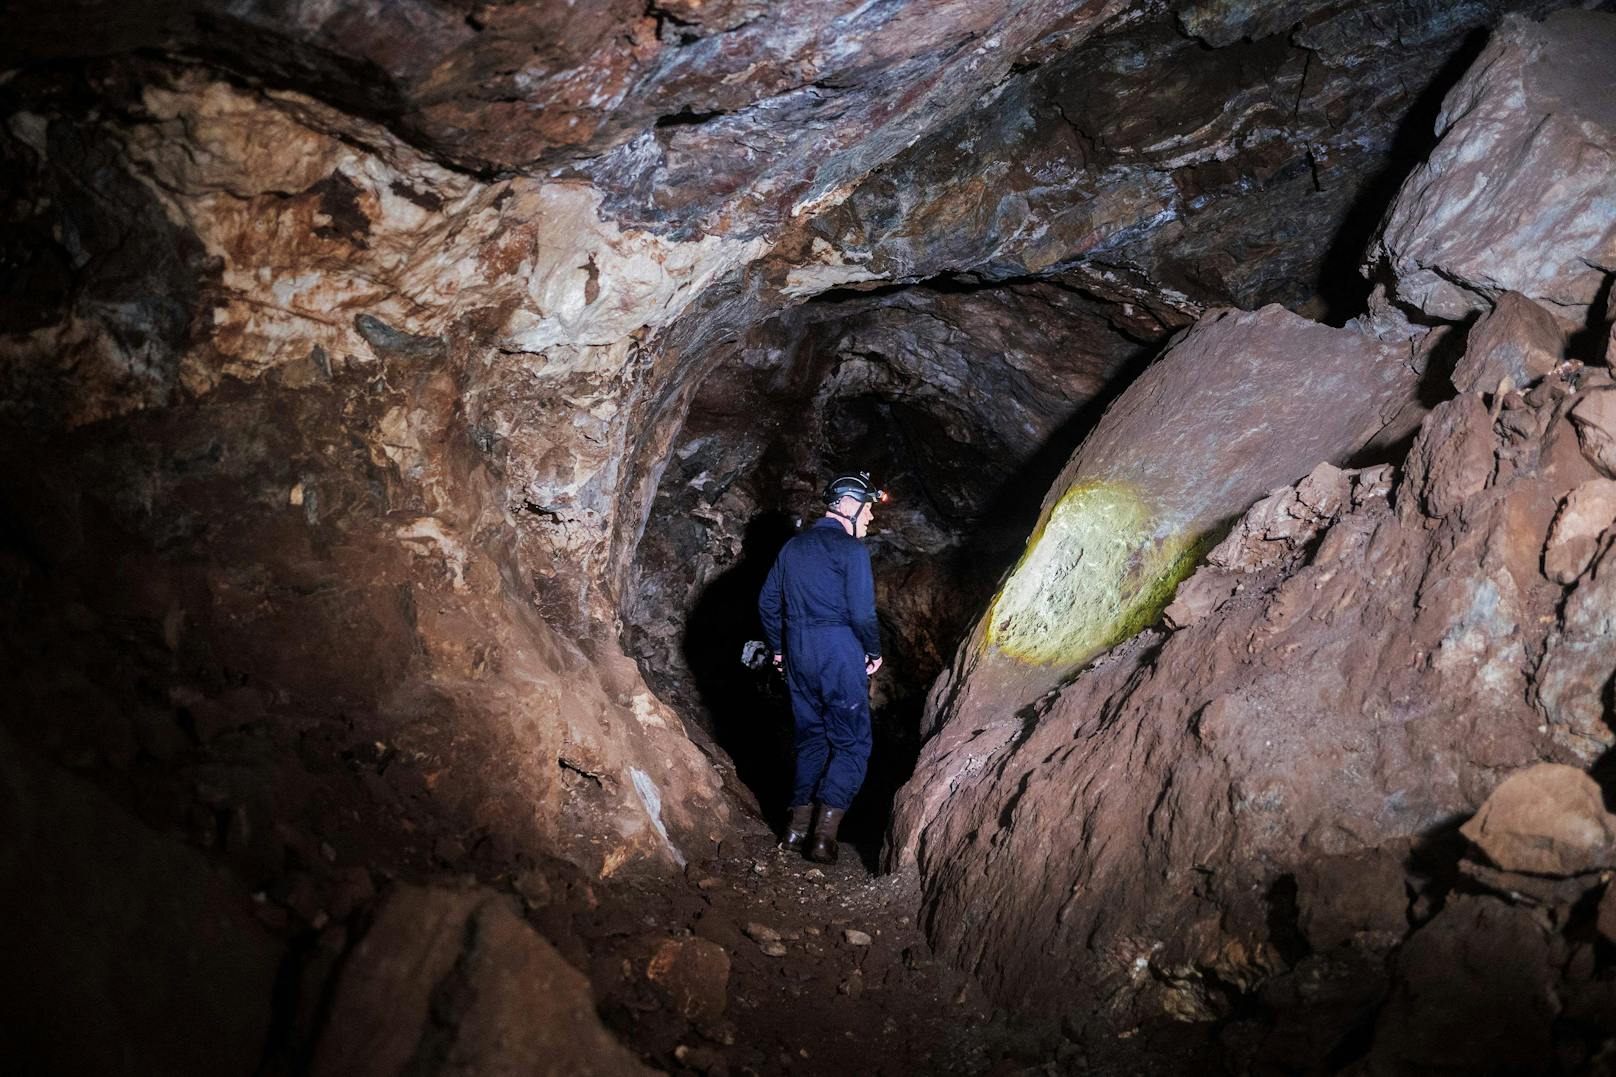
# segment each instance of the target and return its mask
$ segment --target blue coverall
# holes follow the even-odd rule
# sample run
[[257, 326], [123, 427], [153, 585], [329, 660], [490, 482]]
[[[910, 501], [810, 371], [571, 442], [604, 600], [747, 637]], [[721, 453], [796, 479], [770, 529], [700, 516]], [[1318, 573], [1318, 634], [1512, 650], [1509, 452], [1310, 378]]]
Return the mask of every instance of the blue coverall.
[[791, 803], [793, 807], [816, 802], [827, 807], [846, 810], [863, 781], [872, 747], [866, 661], [881, 656], [870, 557], [862, 542], [845, 531], [835, 519], [822, 518], [784, 545], [769, 573], [757, 605], [771, 652], [783, 655], [795, 726], [795, 781]]

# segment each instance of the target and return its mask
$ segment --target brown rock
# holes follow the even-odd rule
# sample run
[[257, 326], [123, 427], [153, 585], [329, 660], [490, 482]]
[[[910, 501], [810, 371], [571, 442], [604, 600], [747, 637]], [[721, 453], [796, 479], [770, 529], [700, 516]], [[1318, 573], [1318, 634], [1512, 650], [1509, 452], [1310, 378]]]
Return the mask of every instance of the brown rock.
[[650, 1072], [605, 1030], [595, 1013], [588, 982], [516, 914], [507, 899], [491, 891], [400, 887], [389, 896], [377, 919], [346, 960], [311, 1072], [320, 1075], [393, 1075], [418, 1071], [444, 1075], [561, 1073], [594, 1075], [645, 1074]]
[[1202, 568], [1178, 587], [1173, 599], [1163, 611], [1163, 621], [1172, 628], [1181, 629], [1195, 623], [1214, 611], [1235, 592], [1237, 581], [1228, 572], [1217, 568]]
[[1545, 641], [1542, 658], [1533, 673], [1533, 696], [1548, 722], [1552, 736], [1590, 766], [1614, 741], [1609, 721], [1608, 694], [1611, 672], [1616, 666], [1616, 546], [1606, 544], [1559, 608], [1558, 623]]
[[1493, 474], [1496, 442], [1488, 409], [1478, 394], [1467, 394], [1438, 406], [1426, 420], [1405, 464], [1408, 487], [1417, 492], [1427, 515], [1440, 518], [1455, 512], [1466, 500], [1486, 487]]
[[1571, 584], [1588, 569], [1598, 550], [1601, 539], [1616, 520], [1616, 481], [1602, 478], [1586, 481], [1573, 489], [1566, 497], [1554, 521], [1543, 555], [1543, 572], [1550, 578], [1562, 584]]
[[1317, 951], [1325, 951], [1355, 939], [1369, 945], [1385, 946], [1401, 940], [1407, 931], [1408, 887], [1400, 856], [1393, 850], [1370, 849], [1363, 852], [1314, 860], [1297, 873], [1299, 925], [1309, 944]]
[[1586, 773], [1566, 765], [1542, 763], [1511, 775], [1492, 792], [1478, 813], [1461, 828], [1461, 833], [1481, 849], [1494, 864], [1505, 870], [1555, 876], [1569, 876], [1616, 866], [1616, 818], [1605, 811], [1601, 788]]
[[1491, 897], [1457, 896], [1398, 953], [1393, 973], [1396, 985], [1376, 1024], [1371, 1073], [1449, 1072], [1501, 1074], [1540, 1072], [1551, 1053], [1551, 1026], [1558, 1009], [1554, 993], [1556, 973], [1545, 928], [1532, 913]]
[[1567, 328], [1582, 328], [1616, 257], [1616, 215], [1609, 198], [1611, 161], [1616, 153], [1616, 104], [1604, 91], [1616, 42], [1616, 17], [1579, 11], [1560, 11], [1538, 24], [1523, 16], [1508, 17], [1464, 78], [1448, 93], [1436, 126], [1445, 134], [1426, 162], [1409, 177], [1390, 213], [1374, 257], [1389, 261], [1400, 298], [1437, 317], [1458, 321], [1511, 290], [1549, 308]]
[[1603, 389], [1586, 393], [1571, 410], [1571, 419], [1576, 428], [1579, 443], [1586, 458], [1607, 477], [1616, 478], [1616, 389]]
[[[1384, 497], [1389, 488], [1388, 467], [1380, 466], [1360, 471], [1341, 469], [1323, 462], [1294, 487], [1280, 488], [1253, 505], [1234, 525], [1227, 536], [1207, 555], [1208, 564], [1247, 573], [1274, 566], [1287, 558], [1305, 552], [1313, 542], [1342, 511], [1365, 504], [1372, 497]], [[1196, 582], [1193, 578], [1180, 588], [1180, 593]]]
[[731, 967], [728, 954], [717, 944], [701, 938], [665, 940], [647, 964], [647, 977], [662, 990], [674, 1011], [689, 1020], [714, 1021], [721, 1017], [727, 1004], [727, 989]]
[[1506, 378], [1514, 387], [1524, 389], [1553, 370], [1560, 361], [1565, 345], [1564, 332], [1551, 314], [1535, 303], [1515, 292], [1506, 292], [1496, 300], [1493, 307], [1471, 329], [1466, 340], [1464, 353], [1452, 373], [1451, 380], [1460, 393], [1477, 392], [1492, 393]]

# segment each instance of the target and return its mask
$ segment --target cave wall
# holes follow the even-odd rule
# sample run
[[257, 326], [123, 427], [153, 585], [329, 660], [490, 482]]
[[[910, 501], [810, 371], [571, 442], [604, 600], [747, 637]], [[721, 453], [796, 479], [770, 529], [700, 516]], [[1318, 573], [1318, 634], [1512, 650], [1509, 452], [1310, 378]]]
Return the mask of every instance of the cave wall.
[[[1599, 1065], [1609, 1026], [1585, 1018], [1609, 977], [1589, 915], [1607, 876], [1563, 862], [1535, 867], [1499, 846], [1467, 847], [1506, 780], [1583, 782], [1595, 792], [1589, 834], [1603, 826], [1603, 803], [1580, 769], [1609, 780], [1611, 635], [1605, 595], [1613, 533], [1608, 503], [1611, 311], [1606, 304], [1616, 214], [1576, 199], [1585, 160], [1604, 159], [1615, 117], [1558, 77], [1609, 53], [1616, 17], [1565, 11], [1542, 23], [1508, 19], [1445, 103], [1433, 159], [1407, 179], [1368, 258], [1398, 274], [1362, 320], [1318, 334], [1366, 334], [1358, 347], [1419, 371], [1423, 391], [1445, 397], [1423, 421], [1400, 472], [1372, 456], [1325, 461], [1257, 501], [1179, 589], [1162, 622], [1105, 651], [1026, 653], [1009, 644], [1029, 586], [1038, 598], [1082, 590], [1115, 529], [1054, 534], [1069, 503], [1089, 512], [1093, 490], [1124, 484], [1171, 533], [1226, 485], [1261, 471], [1245, 453], [1296, 420], [1320, 434], [1368, 401], [1376, 362], [1365, 354], [1351, 390], [1329, 389], [1331, 346], [1284, 344], [1280, 313], [1209, 314], [1124, 393], [1052, 488], [1025, 558], [932, 691], [926, 719], [938, 726], [896, 808], [891, 855], [925, 879], [924, 923], [941, 951], [980, 974], [1007, 1004], [1136, 1031], [1160, 1020], [1230, 1022], [1229, 1049], [1241, 1064], [1334, 1068], [1352, 1062], [1383, 1073], [1443, 1064], [1488, 1072], [1537, 1069], [1550, 1042], [1572, 1068]], [[1223, 377], [1266, 354], [1296, 362], [1308, 373], [1257, 378], [1198, 443], [1203, 405], [1216, 409]], [[1076, 601], [1056, 604], [1042, 644], [1089, 610]], [[1551, 840], [1519, 814], [1504, 828], [1528, 845]], [[1512, 880], [1538, 869], [1567, 883], [1555, 893]], [[1538, 799], [1533, 810], [1573, 827], [1585, 816]], [[1128, 580], [1153, 572], [1149, 542], [1125, 565]], [[1473, 963], [1484, 947], [1497, 946], [1508, 969]], [[1488, 1029], [1458, 1046], [1445, 1033], [1461, 1027]], [[1518, 238], [1539, 228], [1555, 242], [1524, 248]], [[1181, 367], [1174, 360], [1190, 348], [1211, 352]], [[1284, 457], [1279, 444], [1257, 454], [1265, 464]], [[1465, 221], [1462, 237], [1429, 223]]]
[[[580, 628], [609, 613], [609, 526], [622, 434], [611, 431], [622, 364], [638, 362], [633, 342], [565, 345], [534, 361], [541, 337], [616, 338], [637, 304], [676, 306], [726, 264], [722, 241], [699, 242], [680, 254], [598, 222], [587, 188], [522, 180], [485, 184], [443, 170], [390, 136], [301, 97], [244, 91], [191, 71], [149, 67], [106, 74], [96, 88], [121, 103], [117, 112], [72, 101], [79, 87], [43, 76], [7, 87], [27, 100], [11, 115], [9, 153], [32, 172], [11, 205], [52, 241], [12, 283], [41, 324], [5, 338], [11, 457], [54, 460], [48, 471], [6, 476], [26, 584], [14, 596], [19, 612], [84, 623], [62, 633], [86, 691], [122, 711], [136, 683], [161, 706], [219, 712], [181, 746], [214, 754], [214, 733], [264, 735], [287, 748], [312, 735], [365, 760], [392, 787], [434, 775], [428, 806], [463, 834], [566, 852], [601, 869], [681, 858], [667, 826], [708, 841], [699, 819], [723, 818], [706, 764], [620, 656], [592, 652]], [[19, 731], [54, 750], [124, 767], [138, 754], [128, 729], [79, 716], [51, 680], [19, 664]], [[394, 788], [365, 812], [386, 831], [409, 816]], [[583, 262], [535, 240], [545, 226], [569, 229], [588, 254]], [[59, 641], [37, 621], [18, 646], [45, 652]], [[91, 659], [99, 646], [133, 668], [115, 677]], [[582, 267], [605, 266], [608, 284], [598, 290]], [[262, 807], [264, 828], [296, 806]], [[266, 796], [242, 767], [243, 797]], [[125, 656], [117, 632], [129, 631], [141, 650]], [[65, 263], [79, 272], [51, 293]], [[315, 768], [347, 779], [336, 759]], [[656, 787], [680, 790], [659, 807]]]

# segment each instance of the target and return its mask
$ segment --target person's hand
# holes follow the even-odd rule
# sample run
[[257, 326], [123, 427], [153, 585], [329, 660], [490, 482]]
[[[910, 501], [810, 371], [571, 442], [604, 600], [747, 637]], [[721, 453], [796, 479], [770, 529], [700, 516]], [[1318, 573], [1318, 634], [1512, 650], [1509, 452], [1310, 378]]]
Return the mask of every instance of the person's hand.
[[866, 655], [866, 664], [865, 664], [867, 676], [872, 676], [882, 666], [882, 657], [876, 657], [872, 658]]
[[772, 661], [774, 666], [778, 669], [783, 667], [783, 653], [778, 653], [778, 652], [773, 655]]

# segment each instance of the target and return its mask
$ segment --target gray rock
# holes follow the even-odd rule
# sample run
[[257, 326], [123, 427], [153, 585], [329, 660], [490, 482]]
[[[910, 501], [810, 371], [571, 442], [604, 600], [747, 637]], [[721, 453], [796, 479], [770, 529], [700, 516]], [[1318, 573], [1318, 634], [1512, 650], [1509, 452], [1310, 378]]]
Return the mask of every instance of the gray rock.
[[1511, 290], [1549, 308], [1567, 328], [1582, 328], [1607, 276], [1616, 269], [1616, 203], [1610, 198], [1612, 166], [1616, 158], [1616, 98], [1610, 78], [1611, 57], [1616, 54], [1616, 16], [1561, 10], [1539, 24], [1520, 16], [1507, 19], [1462, 81], [1447, 96], [1437, 125], [1443, 139], [1403, 186], [1371, 259], [1386, 262], [1397, 279], [1397, 297], [1436, 317], [1460, 320]]

